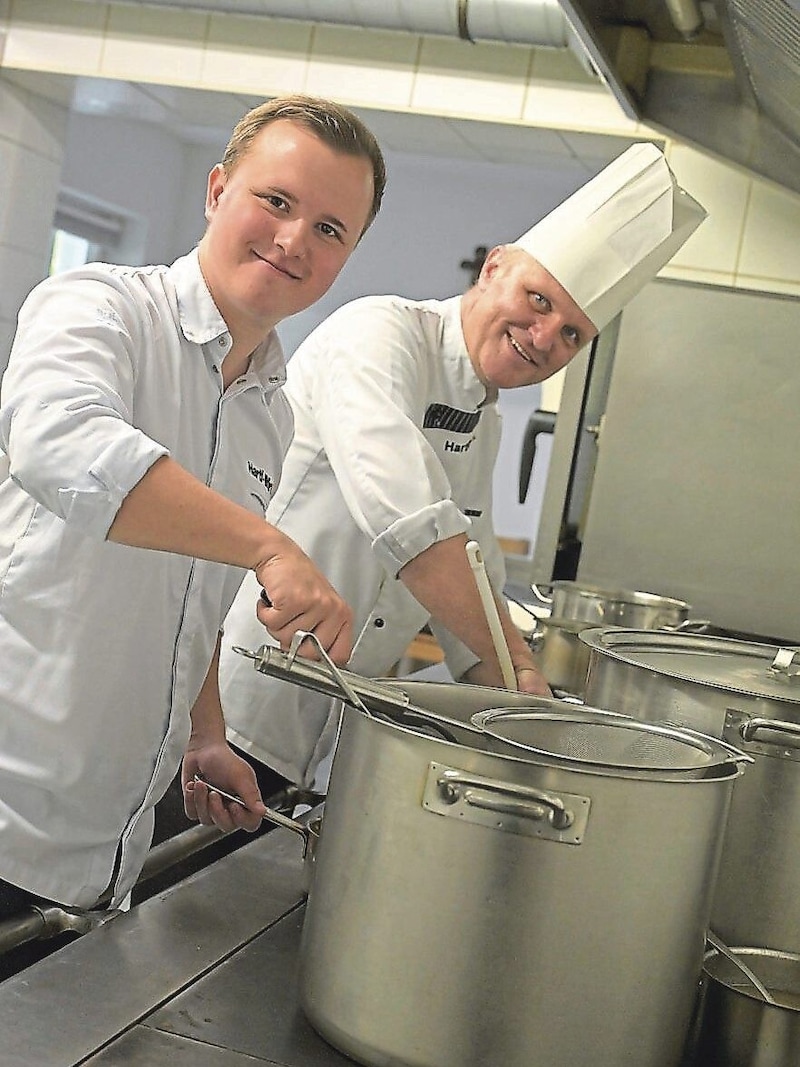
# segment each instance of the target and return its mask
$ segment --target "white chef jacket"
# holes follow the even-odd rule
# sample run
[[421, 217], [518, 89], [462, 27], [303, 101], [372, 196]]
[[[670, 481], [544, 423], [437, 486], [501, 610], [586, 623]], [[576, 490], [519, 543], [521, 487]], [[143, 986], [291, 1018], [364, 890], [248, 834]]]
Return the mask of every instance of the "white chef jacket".
[[118, 862], [114, 901], [122, 900], [137, 878], [152, 837], [153, 809], [177, 771], [190, 729], [190, 711], [207, 673], [219, 629], [244, 573], [241, 569], [108, 542], [104, 539], [124, 497], [158, 458], [167, 454], [205, 483], [262, 517], [276, 482], [292, 429], [291, 409], [281, 393], [286, 371], [279, 342], [273, 334], [255, 354], [250, 370], [222, 394], [221, 362], [232, 344], [229, 332], [206, 288], [195, 251], [171, 265], [136, 268], [93, 264], [45, 281], [26, 299], [0, 396], [0, 441], [10, 473], [0, 476], [0, 877], [51, 899], [79, 906], [92, 905], [109, 883]]
[[[301, 545], [353, 608], [357, 640], [348, 668], [365, 676], [382, 676], [400, 657], [430, 616], [396, 577], [401, 567], [433, 544], [463, 532], [480, 542], [494, 589], [504, 588], [504, 563], [491, 522], [492, 476], [500, 438], [500, 414], [475, 372], [464, 342], [460, 316], [461, 299], [419, 302], [390, 296], [359, 299], [335, 312], [309, 336], [289, 361], [286, 391], [295, 414], [295, 438], [285, 460], [281, 484], [269, 508], [267, 517]], [[221, 695], [230, 740], [302, 786], [325, 787], [314, 775], [334, 742], [339, 706], [320, 694], [260, 674], [232, 646], [257, 647], [266, 641], [251, 607], [258, 588], [247, 577], [225, 623], [220, 668]], [[454, 678], [476, 663], [477, 657], [445, 630], [432, 623]]]

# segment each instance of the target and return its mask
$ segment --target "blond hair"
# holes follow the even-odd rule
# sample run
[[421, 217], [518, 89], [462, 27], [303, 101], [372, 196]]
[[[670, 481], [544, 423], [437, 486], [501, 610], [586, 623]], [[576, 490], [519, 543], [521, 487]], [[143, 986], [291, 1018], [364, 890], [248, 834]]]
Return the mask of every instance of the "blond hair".
[[234, 129], [222, 159], [222, 165], [226, 174], [230, 174], [240, 160], [248, 151], [256, 135], [274, 121], [287, 120], [305, 128], [336, 151], [370, 160], [373, 173], [373, 202], [362, 233], [370, 226], [379, 211], [386, 183], [385, 161], [375, 137], [362, 121], [348, 109], [330, 100], [299, 94], [293, 94], [274, 98], [252, 109], [239, 121]]

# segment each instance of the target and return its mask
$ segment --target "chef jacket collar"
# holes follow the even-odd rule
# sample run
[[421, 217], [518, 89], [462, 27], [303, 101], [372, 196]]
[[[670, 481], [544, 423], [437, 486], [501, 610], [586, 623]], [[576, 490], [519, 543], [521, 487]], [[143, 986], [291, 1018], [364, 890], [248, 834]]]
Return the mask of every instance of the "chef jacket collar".
[[444, 301], [443, 328], [443, 346], [444, 358], [452, 362], [452, 378], [464, 394], [464, 399], [473, 404], [476, 410], [497, 399], [496, 391], [488, 390], [478, 377], [469, 354], [464, 337], [461, 316], [461, 297], [457, 296]]
[[[177, 295], [179, 323], [184, 336], [191, 342], [203, 346], [224, 336], [229, 337], [229, 330], [213, 299], [200, 269], [198, 247], [175, 261], [168, 270]], [[286, 369], [283, 351], [276, 332], [272, 330], [265, 340], [254, 352], [248, 373], [254, 373], [263, 390], [271, 390], [286, 382]], [[206, 359], [211, 361], [211, 357], [206, 353]]]

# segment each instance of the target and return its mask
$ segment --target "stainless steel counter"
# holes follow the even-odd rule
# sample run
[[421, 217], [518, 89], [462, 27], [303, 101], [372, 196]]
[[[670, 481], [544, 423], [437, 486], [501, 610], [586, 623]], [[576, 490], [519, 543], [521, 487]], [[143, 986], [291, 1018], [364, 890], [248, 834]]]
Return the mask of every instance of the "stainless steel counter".
[[163, 1067], [184, 1062], [194, 1067], [346, 1067], [353, 1062], [325, 1043], [307, 1023], [296, 1001], [296, 973], [303, 908], [301, 843], [296, 834], [278, 828], [67, 946], [0, 985], [0, 1064], [4, 1067]]

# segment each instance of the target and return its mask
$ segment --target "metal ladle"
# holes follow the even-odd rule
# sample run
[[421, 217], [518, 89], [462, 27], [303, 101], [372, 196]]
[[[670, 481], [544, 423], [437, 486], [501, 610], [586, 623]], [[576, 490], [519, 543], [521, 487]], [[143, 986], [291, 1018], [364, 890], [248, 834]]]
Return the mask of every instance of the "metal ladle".
[[767, 1004], [774, 1006], [780, 1006], [760, 980], [735, 952], [728, 947], [713, 931], [707, 930], [706, 939], [711, 945], [739, 970]]

